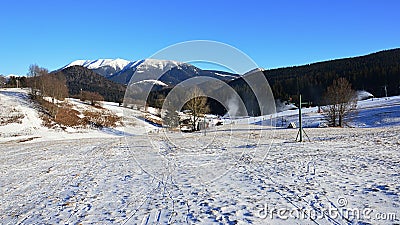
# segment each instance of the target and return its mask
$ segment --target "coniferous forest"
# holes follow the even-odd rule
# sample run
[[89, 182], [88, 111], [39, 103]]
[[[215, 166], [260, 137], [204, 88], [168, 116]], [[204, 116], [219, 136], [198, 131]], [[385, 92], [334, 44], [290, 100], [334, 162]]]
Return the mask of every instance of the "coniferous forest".
[[334, 60], [307, 65], [276, 69], [269, 70], [265, 70], [264, 73], [270, 84], [276, 99], [287, 100], [292, 99], [292, 101], [297, 102], [297, 98], [298, 90], [302, 95], [304, 100], [310, 102], [314, 105], [323, 104], [322, 97], [328, 86], [332, 84], [333, 80], [342, 77], [346, 78], [352, 85], [353, 89], [358, 90], [364, 90], [370, 92], [376, 97], [381, 97], [385, 96], [385, 85], [388, 96], [400, 95], [400, 49], [394, 49], [379, 52], [364, 56]]

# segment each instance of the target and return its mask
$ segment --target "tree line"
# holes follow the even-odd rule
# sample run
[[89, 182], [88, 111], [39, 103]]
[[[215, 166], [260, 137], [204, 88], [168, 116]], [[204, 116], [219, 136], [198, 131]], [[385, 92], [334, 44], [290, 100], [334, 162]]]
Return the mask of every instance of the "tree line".
[[269, 70], [265, 70], [264, 73], [270, 84], [274, 95], [276, 99], [298, 101], [297, 97], [299, 92], [302, 93], [304, 100], [308, 101], [314, 105], [322, 104], [323, 99], [322, 97], [328, 86], [335, 80], [339, 78], [346, 78], [351, 84], [353, 89], [358, 90], [365, 90], [377, 97], [382, 97], [386, 95], [392, 96], [395, 95], [400, 95], [400, 49], [392, 49], [364, 56], [344, 59], [334, 60], [302, 66], [298, 66]]
[[[41, 106], [40, 109], [43, 113], [41, 116], [46, 126], [51, 127], [58, 123], [62, 128], [66, 126], [77, 127], [93, 126], [97, 127], [110, 126], [115, 126], [120, 120], [120, 118], [109, 111], [103, 109], [100, 111], [95, 111], [87, 110], [83, 112], [84, 117], [81, 117], [79, 112], [71, 108], [71, 105], [67, 102], [62, 101], [66, 98], [70, 96], [70, 91], [68, 87], [68, 79], [61, 73], [55, 72], [51, 73], [46, 69], [34, 64], [29, 67], [29, 71], [26, 80], [26, 87], [30, 88], [30, 97]], [[98, 102], [104, 100], [103, 96], [95, 92], [85, 91], [81, 89], [79, 96], [80, 100], [87, 102], [91, 105], [94, 106], [98, 105]], [[48, 98], [52, 99], [50, 102]]]
[[68, 89], [66, 85], [66, 79], [62, 76], [58, 76], [54, 74], [50, 74], [46, 68], [39, 67], [38, 65], [34, 64], [29, 67], [27, 82], [27, 86], [31, 88], [31, 94], [34, 99], [46, 97], [51, 97], [53, 104], [57, 100], [64, 100], [68, 95]]
[[[35, 64], [29, 66], [27, 77], [10, 77], [7, 83], [7, 87], [20, 87], [22, 88], [26, 87], [30, 88], [30, 92], [31, 98], [39, 103], [44, 109], [49, 116], [54, 117], [57, 115], [59, 108], [56, 103], [59, 101], [63, 101], [65, 98], [70, 97], [70, 91], [68, 86], [66, 77], [61, 73], [49, 73], [48, 69], [39, 66]], [[92, 106], [96, 105], [98, 101], [104, 100], [103, 96], [95, 92], [85, 91], [81, 90], [79, 97], [82, 101], [88, 101]], [[47, 97], [51, 99], [51, 104], [44, 99]]]
[[23, 76], [11, 76], [7, 78], [1, 75], [0, 76], [0, 87], [13, 88], [22, 88], [27, 87], [27, 77]]

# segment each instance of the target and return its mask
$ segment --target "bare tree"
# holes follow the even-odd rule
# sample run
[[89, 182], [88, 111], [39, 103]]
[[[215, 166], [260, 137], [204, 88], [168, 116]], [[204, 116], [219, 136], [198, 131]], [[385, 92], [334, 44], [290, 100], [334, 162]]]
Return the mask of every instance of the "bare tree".
[[357, 100], [356, 91], [353, 90], [348, 80], [344, 78], [339, 78], [334, 80], [333, 84], [327, 88], [324, 98], [326, 105], [323, 109], [325, 113], [325, 118], [329, 126], [338, 127], [336, 126], [343, 127], [346, 123], [346, 121], [351, 113], [355, 112], [357, 105]]
[[43, 95], [47, 96], [52, 98], [53, 104], [55, 100], [55, 99], [60, 100], [64, 100], [68, 95], [68, 89], [66, 85], [66, 80], [64, 76], [57, 74], [46, 74], [41, 77], [43, 89]]
[[44, 92], [44, 87], [43, 76], [47, 75], [48, 74], [48, 70], [39, 66], [35, 64], [31, 64], [29, 68], [28, 75], [29, 79], [28, 80], [28, 85], [31, 89], [31, 93], [35, 99], [38, 95], [43, 96]]
[[81, 101], [89, 101], [92, 106], [93, 106], [97, 105], [99, 101], [103, 101], [104, 100], [103, 96], [96, 92], [82, 91], [81, 94]]
[[199, 118], [210, 111], [209, 107], [207, 104], [207, 98], [202, 91], [198, 87], [194, 87], [189, 97], [190, 100], [185, 103], [184, 108], [188, 110], [190, 110], [191, 116], [191, 120], [193, 128], [193, 130], [197, 130], [196, 128], [196, 124]]
[[47, 96], [52, 98], [54, 104], [54, 99], [63, 100], [68, 96], [68, 89], [66, 85], [66, 81], [65, 77], [60, 75], [56, 73], [49, 73], [47, 69], [40, 67], [34, 64], [29, 67], [28, 78], [27, 82], [29, 87], [31, 88], [31, 93], [34, 98]]

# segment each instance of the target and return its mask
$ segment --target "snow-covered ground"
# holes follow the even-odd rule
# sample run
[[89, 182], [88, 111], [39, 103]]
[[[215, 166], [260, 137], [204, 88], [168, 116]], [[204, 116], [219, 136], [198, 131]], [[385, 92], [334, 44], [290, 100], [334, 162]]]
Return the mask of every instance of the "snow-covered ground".
[[[400, 126], [400, 96], [392, 96], [394, 97], [382, 98], [373, 98], [357, 102], [357, 110], [355, 114], [351, 116], [349, 126], [354, 127], [370, 128], [375, 127]], [[265, 116], [247, 119], [238, 122], [245, 123], [249, 122], [252, 123], [261, 124], [261, 121], [266, 120], [262, 123], [269, 124], [274, 124], [278, 127], [286, 128], [292, 122], [298, 124], [298, 108], [277, 113], [272, 116], [272, 122], [270, 121], [271, 116]], [[308, 108], [302, 108], [303, 126], [306, 128], [316, 128], [326, 123], [323, 114], [318, 112], [318, 107], [310, 107]]]
[[[95, 137], [100, 138], [111, 138], [129, 135], [141, 135], [147, 132], [143, 128], [143, 126], [147, 127], [147, 130], [156, 129], [156, 128], [142, 121], [135, 118], [123, 118], [132, 121], [123, 121], [127, 124], [134, 124], [137, 126], [121, 126], [113, 128], [95, 129], [78, 129], [68, 128], [66, 132], [61, 130], [49, 129], [42, 124], [37, 108], [34, 103], [32, 103], [28, 96], [28, 90], [24, 89], [10, 88], [5, 89], [0, 89], [0, 118], [10, 118], [10, 111], [14, 115], [18, 115], [22, 117], [18, 123], [10, 123], [0, 126], [0, 143], [8, 142], [15, 143], [29, 141], [33, 142], [42, 141], [47, 141], [71, 139], [91, 138]], [[102, 102], [102, 106], [119, 116], [124, 117], [123, 108], [119, 107], [117, 103]], [[86, 110], [91, 107], [76, 99], [66, 99], [68, 103], [72, 104], [74, 108], [80, 111]], [[127, 130], [131, 133], [126, 133]]]
[[[136, 125], [127, 128], [123, 134], [133, 134], [119, 136], [114, 133], [106, 134], [102, 131], [88, 131], [82, 136], [47, 130], [38, 124], [37, 117], [25, 95], [13, 90], [0, 90], [0, 107], [12, 104], [25, 115], [22, 123], [0, 129], [0, 224], [358, 224], [400, 224], [400, 130], [398, 105], [400, 101], [399, 97], [369, 100], [359, 103], [360, 111], [354, 122], [363, 128], [305, 128], [311, 141], [299, 143], [295, 141], [297, 129], [277, 129], [258, 125], [230, 124], [202, 133], [146, 133], [141, 121], [135, 121]], [[306, 124], [315, 124], [320, 116], [313, 108], [303, 109]], [[13, 132], [20, 138], [31, 135], [40, 137], [30, 141], [18, 142], [4, 135]], [[124, 115], [129, 115], [112, 103], [104, 103], [103, 107]], [[295, 111], [278, 113], [277, 120], [283, 116], [289, 120], [296, 115]], [[22, 133], [28, 127], [33, 127], [28, 135]]]

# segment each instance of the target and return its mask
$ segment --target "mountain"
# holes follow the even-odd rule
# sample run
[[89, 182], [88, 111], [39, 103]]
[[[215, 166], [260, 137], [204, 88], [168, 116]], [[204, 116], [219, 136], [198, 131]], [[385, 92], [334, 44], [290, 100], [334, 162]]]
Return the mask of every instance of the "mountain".
[[68, 89], [71, 96], [80, 94], [81, 90], [84, 91], [97, 92], [104, 97], [105, 101], [122, 102], [126, 89], [124, 85], [113, 82], [91, 70], [85, 67], [78, 65], [73, 65], [60, 70], [51, 73], [58, 75], [65, 76]]
[[128, 61], [123, 59], [99, 59], [97, 60], [77, 60], [67, 65], [62, 68], [63, 69], [73, 66], [82, 66], [92, 70], [97, 73], [105, 77], [107, 77], [111, 76], [120, 71], [127, 65], [131, 62]]
[[[343, 77], [349, 80], [355, 90], [364, 90], [378, 97], [384, 96], [387, 90], [387, 95], [400, 95], [400, 48], [397, 49], [387, 50], [363, 56], [333, 60], [306, 65], [275, 69], [268, 70], [264, 70], [263, 73], [269, 82], [276, 99], [298, 101], [298, 91], [303, 95], [303, 101], [308, 102], [312, 105], [318, 105], [323, 104], [323, 94], [336, 78]], [[63, 70], [71, 68], [71, 65], [77, 64], [86, 69], [85, 75], [90, 72], [100, 71], [103, 77], [120, 84], [135, 84], [139, 88], [147, 89], [152, 86], [154, 92], [152, 96], [161, 97], [166, 95], [170, 89], [179, 83], [187, 79], [197, 76], [204, 76], [216, 78], [226, 82], [237, 91], [241, 97], [245, 97], [245, 101], [249, 106], [254, 105], [255, 99], [246, 83], [239, 75], [225, 72], [217, 71], [202, 70], [190, 64], [168, 60], [146, 59], [131, 62], [119, 59], [115, 60], [100, 60], [83, 61], [85, 60], [76, 61], [66, 66]], [[163, 74], [158, 80], [157, 74]], [[152, 102], [159, 102], [156, 98]], [[217, 103], [215, 108], [221, 107]]]
[[[240, 76], [238, 75], [224, 72], [203, 70], [196, 67], [191, 64], [168, 60], [146, 59], [147, 60], [142, 60], [131, 63], [122, 70], [109, 78], [109, 79], [119, 83], [123, 83], [127, 84], [132, 78], [134, 79], [130, 82], [135, 82], [143, 80], [158, 80], [170, 86], [174, 86], [187, 79], [197, 76], [205, 76], [215, 78], [224, 81], [230, 81]], [[158, 79], [157, 75], [163, 75]]]
[[[132, 82], [158, 80], [169, 86], [173, 86], [187, 79], [197, 76], [203, 76], [212, 77], [227, 82], [235, 79], [239, 77], [239, 75], [220, 71], [202, 70], [190, 64], [169, 60], [148, 59], [135, 61], [130, 62], [122, 59], [110, 60], [112, 59], [100, 59], [96, 60], [76, 60], [62, 68], [67, 68], [71, 66], [79, 65], [89, 69], [115, 82], [123, 84], [128, 84], [135, 73], [134, 81], [133, 79]], [[157, 74], [162, 74], [161, 78], [157, 79]]]
[[327, 87], [331, 85], [334, 79], [344, 77], [349, 80], [355, 90], [364, 90], [372, 94], [377, 97], [381, 97], [386, 95], [385, 90], [386, 89], [388, 96], [400, 95], [400, 48], [382, 51], [363, 56], [333, 60], [306, 65], [275, 69], [269, 70], [265, 70], [264, 73], [271, 85], [275, 98], [285, 100], [291, 98], [297, 103], [297, 94], [299, 90], [302, 94], [304, 101], [311, 102], [316, 105], [323, 104], [322, 97]]

